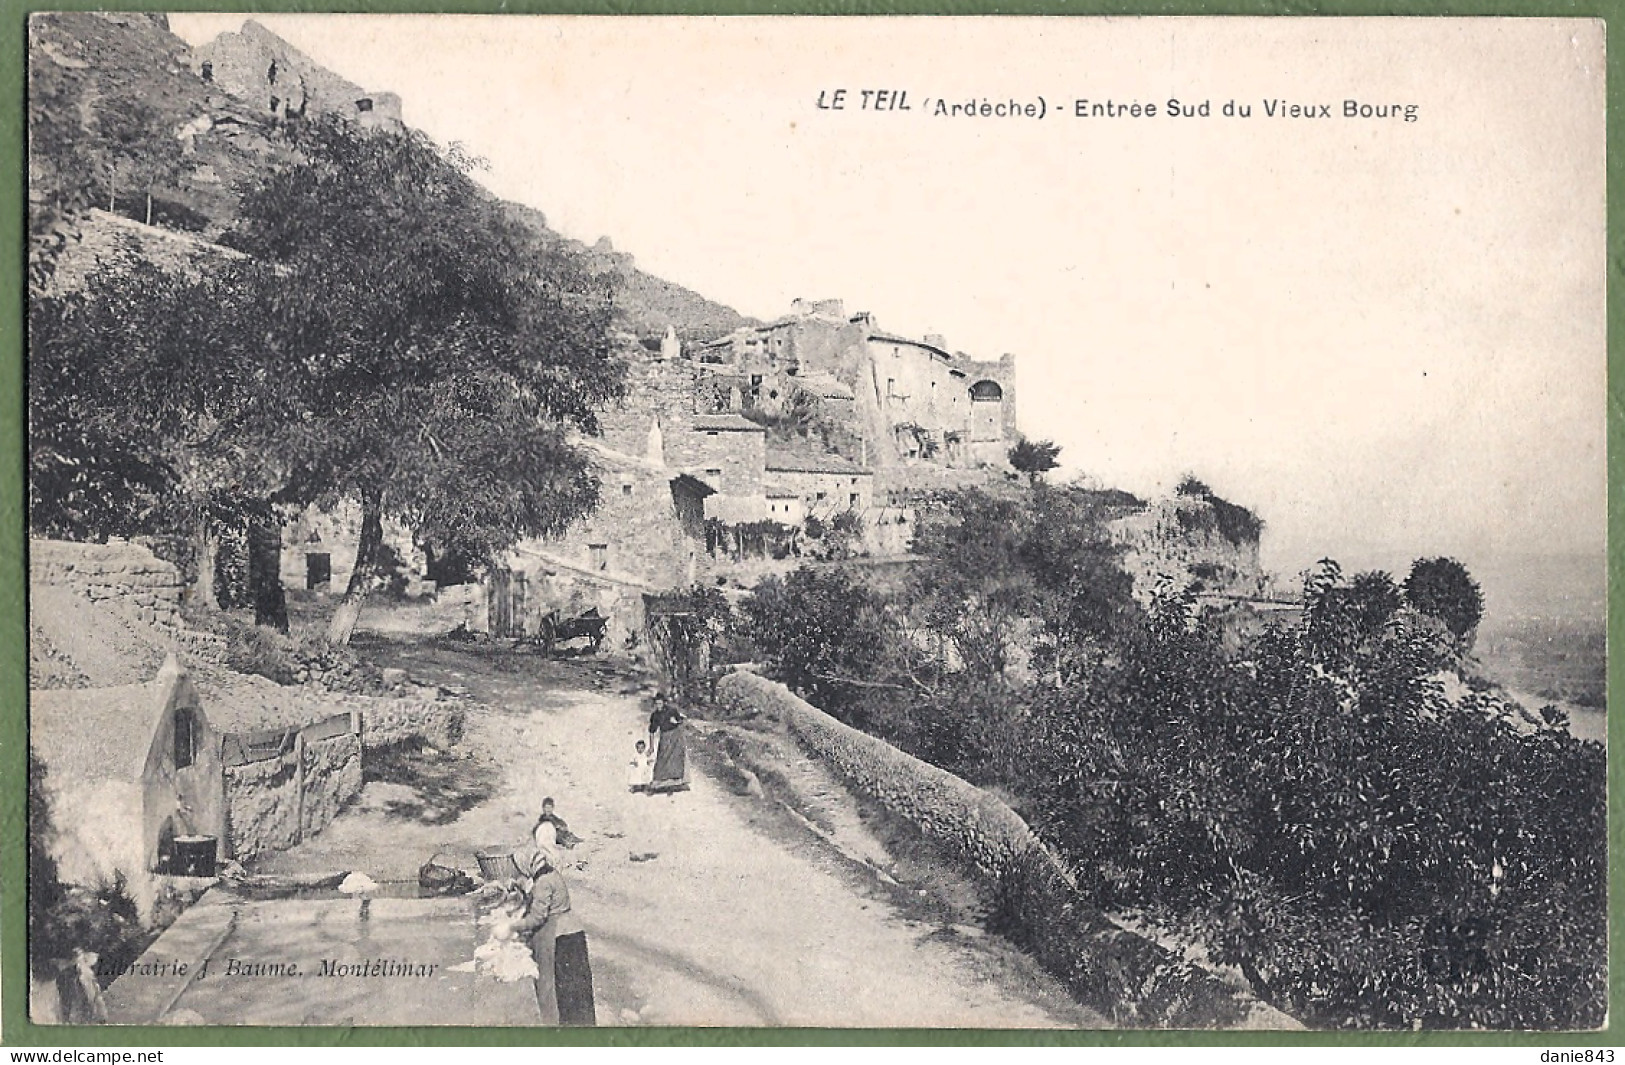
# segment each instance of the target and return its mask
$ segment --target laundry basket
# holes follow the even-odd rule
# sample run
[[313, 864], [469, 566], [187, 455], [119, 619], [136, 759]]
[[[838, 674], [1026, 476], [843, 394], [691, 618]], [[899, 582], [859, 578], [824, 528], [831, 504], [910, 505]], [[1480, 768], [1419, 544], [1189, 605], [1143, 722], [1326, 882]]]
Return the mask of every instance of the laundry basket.
[[479, 865], [482, 878], [488, 881], [495, 881], [515, 878], [525, 875], [514, 856], [514, 848], [510, 846], [492, 846], [476, 851], [476, 859]]

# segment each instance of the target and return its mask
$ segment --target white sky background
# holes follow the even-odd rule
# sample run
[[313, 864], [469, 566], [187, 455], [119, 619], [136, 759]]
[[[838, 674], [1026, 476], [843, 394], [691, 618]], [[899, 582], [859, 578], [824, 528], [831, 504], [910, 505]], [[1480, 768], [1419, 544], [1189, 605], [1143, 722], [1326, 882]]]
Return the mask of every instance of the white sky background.
[[[898, 333], [944, 333], [949, 346], [985, 358], [1017, 353], [1019, 418], [1026, 434], [1059, 442], [1067, 470], [1140, 493], [1169, 490], [1186, 470], [1266, 518], [1265, 564], [1289, 573], [1321, 555], [1399, 569], [1419, 555], [1454, 554], [1477, 572], [1527, 555], [1601, 554], [1604, 542], [1604, 85], [1601, 23], [1574, 20], [700, 19], [262, 15], [256, 19], [322, 64], [367, 89], [399, 92], [408, 123], [487, 158], [492, 191], [542, 210], [559, 231], [590, 242], [606, 234], [645, 269], [762, 319], [785, 313], [792, 297], [840, 297]], [[1074, 99], [1213, 102], [1210, 120], [928, 118], [925, 99], [1035, 99], [1070, 110]], [[1342, 106], [1343, 99], [1419, 104], [1419, 122], [1266, 118], [1264, 97]], [[170, 15], [172, 29], [194, 44], [239, 26], [244, 16]], [[906, 88], [912, 114], [856, 111], [862, 88]], [[849, 110], [819, 111], [818, 92], [845, 87]], [[1247, 121], [1216, 116], [1228, 99], [1253, 105]]]

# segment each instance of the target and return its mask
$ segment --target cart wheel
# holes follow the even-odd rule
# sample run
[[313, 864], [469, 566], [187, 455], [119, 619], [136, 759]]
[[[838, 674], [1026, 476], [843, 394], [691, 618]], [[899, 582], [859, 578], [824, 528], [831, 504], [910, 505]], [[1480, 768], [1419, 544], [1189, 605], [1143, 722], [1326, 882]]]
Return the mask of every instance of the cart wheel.
[[535, 638], [536, 645], [545, 653], [549, 653], [553, 651], [556, 640], [556, 629], [552, 619], [544, 618], [541, 623]]

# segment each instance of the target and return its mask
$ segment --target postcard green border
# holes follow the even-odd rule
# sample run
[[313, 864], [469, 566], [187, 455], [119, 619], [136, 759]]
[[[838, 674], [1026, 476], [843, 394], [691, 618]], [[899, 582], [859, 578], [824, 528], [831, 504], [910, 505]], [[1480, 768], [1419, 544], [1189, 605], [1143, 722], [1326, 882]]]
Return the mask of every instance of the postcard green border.
[[[1612, 19], [1625, 11], [1625, 0], [1054, 0], [575, 0], [380, 0], [342, 5], [273, 0], [251, 5], [183, 0], [121, 0], [108, 3], [0, 1], [0, 165], [7, 181], [0, 203], [0, 282], [0, 419], [0, 517], [0, 904], [0, 1043], [12, 1046], [795, 1046], [896, 1045], [919, 1046], [1164, 1046], [1197, 1047], [1293, 1046], [1420, 1047], [1475, 1046], [1578, 1047], [1625, 1044], [1625, 951], [1621, 904], [1625, 890], [1625, 722], [1617, 713], [1609, 721], [1610, 961], [1610, 1026], [1600, 1032], [1567, 1034], [1441, 1033], [1048, 1032], [964, 1030], [711, 1028], [612, 1029], [40, 1027], [27, 1022], [24, 895], [26, 855], [26, 625], [23, 356], [26, 177], [24, 146], [26, 19], [30, 10], [119, 10], [517, 14], [1025, 15], [1526, 16]], [[1619, 305], [1625, 279], [1625, 226], [1618, 211], [1608, 211], [1608, 417], [1609, 646], [1625, 643], [1625, 596], [1617, 592], [1625, 566], [1625, 371], [1625, 315]], [[1607, 55], [1607, 134], [1609, 146], [1625, 145], [1625, 44], [1615, 43]], [[1625, 153], [1608, 152], [1607, 194], [1611, 206], [1625, 198]], [[1609, 692], [1625, 691], [1625, 665], [1610, 657]]]

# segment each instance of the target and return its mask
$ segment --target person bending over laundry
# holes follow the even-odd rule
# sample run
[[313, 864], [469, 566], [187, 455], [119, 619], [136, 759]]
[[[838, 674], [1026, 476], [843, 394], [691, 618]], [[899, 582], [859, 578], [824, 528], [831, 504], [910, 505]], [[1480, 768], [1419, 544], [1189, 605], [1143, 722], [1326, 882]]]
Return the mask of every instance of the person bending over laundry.
[[531, 879], [525, 910], [519, 922], [514, 925], [514, 933], [519, 937], [528, 939], [532, 957], [536, 965], [535, 992], [541, 1023], [545, 1025], [560, 1025], [560, 1010], [556, 977], [556, 946], [561, 920], [570, 910], [570, 899], [567, 885], [557, 868], [554, 856], [546, 847], [537, 846], [530, 857], [529, 875]]

